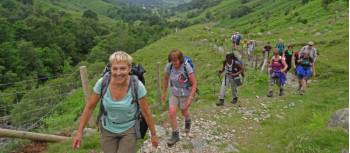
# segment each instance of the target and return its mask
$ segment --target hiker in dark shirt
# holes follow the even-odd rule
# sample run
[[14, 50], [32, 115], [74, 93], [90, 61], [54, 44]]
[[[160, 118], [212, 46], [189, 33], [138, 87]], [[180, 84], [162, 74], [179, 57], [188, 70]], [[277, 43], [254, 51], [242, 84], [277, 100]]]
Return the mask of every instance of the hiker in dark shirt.
[[263, 47], [263, 52], [262, 52], [264, 57], [268, 59], [269, 59], [270, 53], [272, 49], [272, 45], [271, 47], [270, 42], [266, 42], [268, 43]]
[[283, 53], [286, 62], [288, 66], [287, 70], [285, 71], [287, 72], [291, 69], [292, 65], [292, 58], [294, 53], [293, 51], [293, 47], [292, 45], [288, 45], [287, 51], [286, 49], [284, 53], [284, 55]]

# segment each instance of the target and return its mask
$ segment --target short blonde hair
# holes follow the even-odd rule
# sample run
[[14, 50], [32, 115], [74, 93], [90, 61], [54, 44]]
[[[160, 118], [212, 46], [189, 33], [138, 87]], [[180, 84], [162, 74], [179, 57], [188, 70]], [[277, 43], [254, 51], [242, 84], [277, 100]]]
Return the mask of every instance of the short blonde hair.
[[114, 62], [127, 62], [130, 67], [132, 64], [132, 60], [133, 60], [131, 56], [125, 52], [123, 51], [117, 51], [115, 52], [111, 55], [110, 55], [109, 59], [109, 63], [112, 64]]

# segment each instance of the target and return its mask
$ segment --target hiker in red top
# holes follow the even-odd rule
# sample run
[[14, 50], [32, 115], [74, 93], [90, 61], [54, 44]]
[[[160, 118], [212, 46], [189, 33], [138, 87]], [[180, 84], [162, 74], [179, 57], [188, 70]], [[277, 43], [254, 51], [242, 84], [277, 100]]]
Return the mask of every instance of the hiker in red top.
[[279, 55], [279, 52], [277, 48], [275, 48], [274, 51], [274, 55], [271, 60], [269, 64], [270, 83], [269, 87], [269, 91], [267, 95], [268, 97], [272, 97], [273, 95], [273, 87], [275, 83], [279, 85], [280, 91], [279, 96], [282, 96], [283, 94], [283, 88], [286, 82], [286, 75], [285, 73], [288, 67], [283, 57]]

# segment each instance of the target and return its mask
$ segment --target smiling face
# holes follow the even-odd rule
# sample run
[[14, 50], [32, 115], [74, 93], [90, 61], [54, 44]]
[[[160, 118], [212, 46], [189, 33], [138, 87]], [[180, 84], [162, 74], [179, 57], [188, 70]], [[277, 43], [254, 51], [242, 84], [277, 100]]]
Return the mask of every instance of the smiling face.
[[313, 47], [313, 45], [312, 44], [308, 44], [308, 49], [312, 49]]
[[111, 83], [117, 86], [124, 86], [127, 82], [129, 78], [129, 73], [131, 70], [132, 61], [132, 57], [125, 52], [123, 51], [116, 51], [118, 52], [114, 52], [109, 58], [109, 62], [111, 66]]
[[111, 73], [113, 81], [114, 84], [118, 85], [122, 85], [126, 83], [129, 78], [129, 74], [131, 69], [128, 63], [129, 62], [123, 61], [114, 61], [116, 62], [112, 62], [111, 67]]
[[176, 49], [175, 49], [173, 50], [172, 50], [168, 56], [168, 60], [175, 68], [179, 68], [184, 61], [184, 57], [182, 52], [180, 50]]
[[181, 62], [178, 57], [174, 56], [171, 57], [171, 61], [172, 65], [176, 68], [179, 68], [181, 66]]

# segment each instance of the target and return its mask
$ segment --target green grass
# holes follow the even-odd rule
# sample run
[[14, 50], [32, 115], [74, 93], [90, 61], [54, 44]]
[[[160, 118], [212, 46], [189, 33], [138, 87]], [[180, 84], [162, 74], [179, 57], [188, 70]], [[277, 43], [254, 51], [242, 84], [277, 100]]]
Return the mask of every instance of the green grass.
[[45, 152], [50, 153], [55, 153], [59, 152], [70, 153], [80, 153], [95, 152], [99, 152], [101, 151], [100, 146], [99, 140], [100, 140], [99, 136], [97, 133], [85, 138], [84, 138], [82, 143], [79, 149], [75, 150], [74, 150], [71, 148], [72, 140], [67, 141], [63, 143], [58, 143], [50, 145], [49, 146], [48, 150]]
[[[294, 89], [288, 88], [286, 96], [279, 98], [265, 98], [267, 90], [267, 75], [250, 69], [246, 74], [247, 83], [239, 89], [239, 95], [244, 107], [257, 108], [260, 102], [269, 102], [273, 104], [268, 108], [271, 114], [280, 113], [284, 106], [292, 102], [296, 104], [295, 109], [283, 110], [285, 119], [281, 120], [274, 116], [262, 122], [253, 132], [240, 142], [238, 149], [244, 153], [263, 153], [278, 152], [298, 153], [302, 152], [309, 153], [329, 153], [337, 152], [348, 147], [348, 134], [340, 129], [331, 129], [327, 127], [328, 120], [333, 112], [341, 108], [348, 107], [348, 62], [348, 18], [347, 9], [343, 4], [347, 3], [342, 0], [331, 5], [328, 11], [321, 8], [321, 0], [314, 0], [303, 6], [299, 1], [267, 1], [270, 3], [262, 3], [258, 0], [245, 4], [255, 8], [255, 12], [238, 19], [228, 19], [223, 17], [230, 11], [239, 6], [233, 6], [237, 1], [226, 0], [218, 5], [207, 10], [213, 13], [219, 23], [214, 28], [212, 24], [202, 25], [195, 25], [179, 32], [168, 36], [138, 51], [132, 55], [135, 62], [144, 64], [147, 71], [146, 76], [146, 87], [148, 91], [148, 99], [151, 104], [156, 104], [156, 63], [160, 61], [160, 68], [162, 73], [167, 60], [167, 56], [171, 49], [176, 48], [183, 50], [185, 54], [192, 57], [196, 66], [196, 75], [201, 93], [199, 97], [199, 101], [193, 104], [191, 111], [196, 114], [202, 114], [210, 119], [210, 112], [214, 113], [221, 108], [212, 108], [217, 100], [217, 94], [220, 84], [216, 71], [220, 68], [223, 55], [218, 53], [206, 43], [200, 44], [201, 40], [206, 39], [211, 43], [223, 41], [225, 49], [230, 47], [229, 37], [232, 31], [248, 31], [243, 38], [251, 38], [262, 41], [269, 41], [273, 42], [279, 38], [283, 38], [286, 42], [296, 44], [295, 50], [299, 49], [309, 40], [315, 41], [320, 57], [316, 67], [318, 75], [308, 89], [305, 96], [293, 95]], [[71, 130], [76, 128], [73, 119], [84, 105], [81, 91], [77, 91], [66, 101], [66, 105], [62, 112], [67, 112], [52, 117], [48, 122], [49, 132], [65, 129]], [[226, 128], [235, 128], [249, 123], [242, 121], [237, 113], [237, 117], [231, 118], [221, 116], [217, 123]], [[86, 152], [99, 149], [98, 134], [84, 139], [82, 152]], [[73, 152], [70, 148], [71, 141], [60, 144], [50, 145], [48, 152]], [[308, 20], [308, 24], [297, 23], [297, 17], [293, 17], [294, 11]], [[155, 109], [156, 119], [159, 124], [161, 110]], [[271, 12], [269, 19], [265, 20], [261, 12]], [[284, 15], [286, 8], [296, 6], [296, 9], [291, 9], [288, 15]], [[272, 35], [257, 35], [258, 31], [264, 33], [271, 30]], [[334, 14], [335, 8], [344, 8]], [[322, 36], [315, 36], [316, 32], [321, 32]], [[262, 97], [258, 101], [255, 96]], [[258, 49], [264, 44], [259, 44]], [[247, 36], [248, 32], [252, 34]]]

